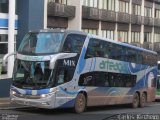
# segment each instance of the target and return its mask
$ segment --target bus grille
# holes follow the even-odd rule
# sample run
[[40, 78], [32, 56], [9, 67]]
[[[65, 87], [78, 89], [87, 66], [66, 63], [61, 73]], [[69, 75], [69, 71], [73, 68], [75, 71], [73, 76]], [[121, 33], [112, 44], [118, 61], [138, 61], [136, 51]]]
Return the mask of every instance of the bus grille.
[[14, 95], [19, 98], [34, 99], [40, 99], [41, 97], [42, 96], [34, 95], [29, 95], [19, 94]]

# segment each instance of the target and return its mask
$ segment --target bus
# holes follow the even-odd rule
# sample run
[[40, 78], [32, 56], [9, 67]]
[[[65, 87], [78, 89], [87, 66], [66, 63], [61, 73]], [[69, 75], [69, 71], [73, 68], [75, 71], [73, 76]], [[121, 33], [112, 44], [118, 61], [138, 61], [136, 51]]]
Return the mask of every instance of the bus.
[[156, 96], [156, 100], [160, 100], [160, 61], [156, 62], [158, 63], [158, 69], [157, 82], [157, 87]]
[[10, 90], [10, 94], [11, 102], [19, 104], [41, 108], [51, 109], [58, 108], [73, 108], [76, 113], [80, 113], [85, 111], [88, 106], [97, 106], [121, 104], [129, 104], [134, 108], [146, 106], [146, 102], [155, 101], [157, 71], [157, 53], [152, 51], [141, 48], [117, 41], [78, 31], [53, 29], [52, 30], [42, 30], [32, 31], [26, 34], [21, 43], [17, 52], [12, 54], [5, 55], [3, 62], [3, 66], [7, 62], [7, 58], [12, 55], [15, 55], [15, 59], [13, 75], [13, 81]]

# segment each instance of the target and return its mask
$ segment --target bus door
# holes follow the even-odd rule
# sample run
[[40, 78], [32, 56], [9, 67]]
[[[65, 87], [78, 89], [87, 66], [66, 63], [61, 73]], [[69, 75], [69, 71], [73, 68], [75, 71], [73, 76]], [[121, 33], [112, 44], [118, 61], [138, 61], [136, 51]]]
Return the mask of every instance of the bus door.
[[60, 107], [64, 105], [67, 101], [67, 96], [66, 92], [67, 88], [67, 84], [65, 84], [66, 80], [66, 69], [63, 68], [65, 67], [58, 67], [58, 69], [56, 71], [56, 75], [55, 80], [56, 78], [56, 86], [58, 87], [58, 91], [57, 89], [55, 96], [56, 98], [55, 103], [55, 107]]

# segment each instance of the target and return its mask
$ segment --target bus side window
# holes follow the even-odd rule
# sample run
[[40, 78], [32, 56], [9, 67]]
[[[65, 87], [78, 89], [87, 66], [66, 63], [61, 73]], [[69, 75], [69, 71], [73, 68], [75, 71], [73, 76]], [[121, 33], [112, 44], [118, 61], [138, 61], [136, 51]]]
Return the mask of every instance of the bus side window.
[[112, 44], [108, 42], [105, 41], [101, 44], [103, 44], [103, 52], [104, 56], [103, 54], [104, 58], [110, 58], [111, 48], [111, 46]]
[[90, 47], [89, 46], [86, 53], [86, 57], [84, 58], [92, 58], [94, 55], [93, 49]]
[[60, 69], [57, 71], [56, 78], [58, 86], [59, 85], [64, 83], [64, 70]]
[[109, 87], [108, 76], [108, 74], [104, 72], [94, 72], [95, 84], [95, 86], [100, 87]]
[[136, 83], [136, 79], [137, 79], [136, 75], [132, 75], [126, 74], [125, 76], [124, 74], [125, 87], [134, 87]]
[[145, 66], [147, 63], [147, 58], [148, 60], [147, 55], [144, 51], [142, 54], [143, 60], [142, 62]]
[[115, 49], [112, 49], [112, 59], [119, 60], [121, 60], [122, 51], [122, 47], [118, 45], [114, 44], [113, 45], [112, 47]]
[[132, 63], [136, 63], [137, 61], [137, 51], [135, 51], [132, 49], [126, 48], [128, 49], [127, 52], [127, 61]]
[[138, 52], [137, 55], [137, 59], [136, 63], [141, 64], [142, 64], [142, 60], [143, 60], [141, 52]]
[[110, 87], [115, 87], [115, 77], [113, 73], [109, 73], [109, 81]]
[[107, 73], [105, 73], [105, 82], [104, 86], [106, 87], [110, 87], [109, 80], [109, 74]]
[[86, 73], [81, 75], [80, 76], [78, 84], [80, 86], [94, 86], [95, 84], [95, 80], [92, 72], [88, 72], [90, 73]]
[[63, 52], [72, 53], [79, 53], [80, 55], [81, 50], [85, 40], [86, 36], [84, 35], [74, 34], [70, 34], [66, 37], [63, 47], [63, 51], [62, 49]]
[[102, 40], [94, 39], [96, 38], [91, 38], [89, 41], [89, 42], [86, 55], [85, 58], [99, 57], [104, 57], [103, 47], [102, 42]]
[[57, 69], [56, 78], [57, 84], [59, 85], [67, 82], [70, 81], [70, 76], [67, 69], [66, 71], [64, 68], [59, 68], [61, 69]]
[[127, 54], [126, 49], [126, 47], [122, 47], [121, 54], [121, 61], [126, 61], [127, 57], [126, 59], [126, 52]]

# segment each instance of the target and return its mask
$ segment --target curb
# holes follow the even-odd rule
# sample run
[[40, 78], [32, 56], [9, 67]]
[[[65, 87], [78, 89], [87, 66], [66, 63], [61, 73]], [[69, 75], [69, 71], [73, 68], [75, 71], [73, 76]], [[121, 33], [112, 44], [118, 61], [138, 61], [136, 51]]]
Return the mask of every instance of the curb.
[[8, 97], [6, 98], [0, 98], [0, 110], [7, 110], [12, 109], [25, 108], [29, 106], [21, 105], [13, 103], [10, 102], [10, 98]]
[[0, 107], [0, 110], [7, 110], [16, 109], [27, 108], [31, 108], [27, 106], [8, 106], [6, 107]]
[[10, 103], [10, 98], [0, 98], [0, 107], [4, 106], [8, 106], [12, 103]]
[[0, 103], [10, 103], [10, 98], [8, 97], [6, 98], [0, 98]]
[[6, 74], [2, 75], [2, 73], [0, 76], [0, 80], [9, 80], [13, 78], [8, 77]]

